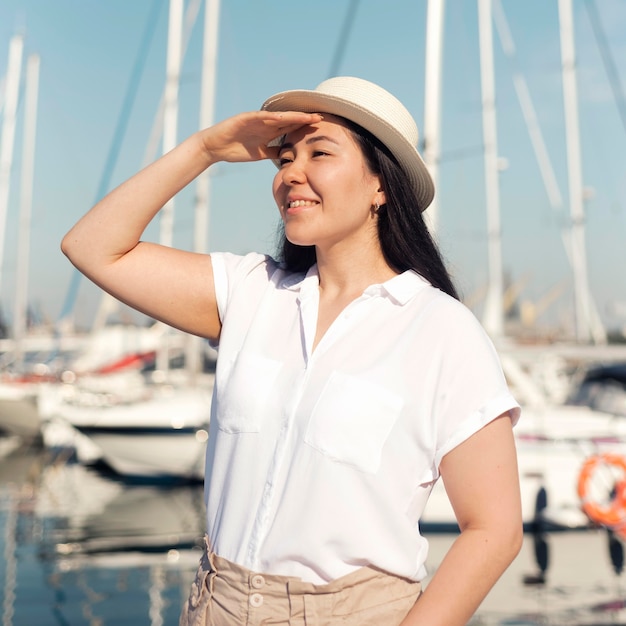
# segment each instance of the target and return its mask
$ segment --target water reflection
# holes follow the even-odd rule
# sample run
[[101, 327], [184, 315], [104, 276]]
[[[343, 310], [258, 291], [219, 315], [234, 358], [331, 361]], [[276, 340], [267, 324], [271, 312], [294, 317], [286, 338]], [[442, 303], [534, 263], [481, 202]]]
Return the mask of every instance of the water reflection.
[[202, 489], [200, 485], [167, 486], [125, 483], [107, 474], [33, 448], [21, 448], [0, 459], [0, 521], [3, 564], [0, 580], [2, 587], [2, 626], [41, 624], [93, 625], [116, 624], [151, 625], [176, 624], [182, 603], [188, 592], [200, 555], [199, 547], [204, 527]]
[[[626, 590], [622, 576], [623, 543], [602, 528], [585, 530], [548, 532], [527, 535], [520, 555], [499, 581], [481, 606], [471, 623], [472, 626], [605, 626], [626, 624]], [[431, 545], [430, 559], [432, 571], [449, 546], [450, 538], [441, 535], [429, 537]]]
[[[143, 625], [156, 626], [175, 625], [197, 566], [204, 527], [202, 486], [190, 485], [130, 484], [94, 468], [89, 468], [38, 448], [10, 449], [0, 460], [0, 590], [2, 601], [2, 626], [61, 625], [66, 626]], [[471, 622], [472, 626], [598, 625], [626, 624], [626, 594], [623, 583], [624, 551], [622, 540], [602, 529], [581, 531], [543, 532], [526, 536], [522, 554], [500, 580]], [[431, 534], [428, 568], [433, 573], [456, 536], [451, 534]]]

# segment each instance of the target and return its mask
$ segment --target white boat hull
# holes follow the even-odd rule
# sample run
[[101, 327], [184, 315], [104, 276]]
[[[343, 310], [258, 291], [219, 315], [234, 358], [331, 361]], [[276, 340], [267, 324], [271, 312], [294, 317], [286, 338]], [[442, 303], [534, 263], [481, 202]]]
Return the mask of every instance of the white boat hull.
[[212, 388], [204, 387], [170, 387], [153, 389], [150, 398], [125, 404], [108, 406], [75, 406], [67, 404], [59, 408], [59, 414], [99, 449], [103, 460], [118, 473], [133, 477], [168, 477], [198, 480], [203, 478], [211, 405]]
[[[620, 418], [584, 407], [561, 405], [555, 405], [537, 409], [528, 408], [523, 410], [519, 424], [515, 429], [520, 482], [523, 522], [527, 530], [540, 530], [544, 528], [581, 529], [590, 527], [590, 521], [582, 510], [577, 488], [579, 475], [586, 459], [593, 455], [612, 451], [626, 458], [626, 418]], [[421, 522], [424, 527], [444, 529], [456, 527], [456, 520], [441, 479], [433, 489]], [[541, 495], [541, 490], [545, 490], [545, 497]]]
[[80, 430], [100, 449], [103, 460], [117, 473], [131, 477], [168, 478], [178, 478], [190, 480], [201, 480], [204, 474], [206, 443], [208, 436], [208, 428], [178, 429], [116, 429], [81, 427]]

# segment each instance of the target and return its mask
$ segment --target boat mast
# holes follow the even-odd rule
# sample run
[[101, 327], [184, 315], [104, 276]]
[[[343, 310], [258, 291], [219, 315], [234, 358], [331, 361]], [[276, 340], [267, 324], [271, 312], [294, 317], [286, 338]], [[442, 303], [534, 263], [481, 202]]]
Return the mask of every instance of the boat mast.
[[[155, 4], [149, 17], [139, 49], [138, 57], [132, 70], [127, 90], [115, 131], [113, 141], [108, 155], [104, 173], [96, 197], [96, 202], [107, 193], [114, 166], [121, 147], [123, 137], [130, 115], [150, 44], [161, 9], [159, 4]], [[142, 168], [147, 166], [158, 157], [159, 146], [162, 142], [164, 121], [164, 105], [167, 80], [161, 95], [157, 112], [154, 119], [147, 150], [142, 163]], [[96, 332], [104, 326], [109, 318], [119, 307], [119, 302], [107, 293], [103, 292], [99, 308], [94, 319], [92, 330]], [[185, 15], [181, 60], [184, 58], [190, 36], [194, 26], [201, 0], [192, 0], [188, 5]], [[74, 287], [74, 282], [80, 278], [80, 272], [76, 271], [73, 278], [73, 283], [70, 290], [71, 295], [67, 300], [71, 305], [65, 304], [64, 311], [70, 311], [73, 305], [77, 283]]]
[[[512, 67], [513, 81], [524, 119], [550, 204], [554, 212], [560, 212], [563, 208], [564, 202], [548, 152], [541, 132], [535, 108], [532, 101], [527, 83], [524, 77], [516, 67], [515, 58], [515, 46], [507, 20], [501, 4], [500, 0], [494, 0], [494, 22], [501, 41], [503, 51], [511, 63]], [[591, 293], [588, 293], [591, 318], [598, 333], [598, 342], [604, 343], [606, 338], [594, 300]], [[569, 228], [561, 232], [564, 247], [570, 267], [574, 269], [570, 232]]]
[[16, 35], [10, 40], [8, 59], [8, 64], [5, 87], [4, 111], [0, 149], [0, 285], [2, 281], [4, 266], [3, 262], [10, 183], [14, 147], [16, 120], [23, 51], [23, 39], [22, 35]]
[[483, 320], [483, 325], [492, 338], [502, 337], [504, 331], [503, 308], [503, 284], [499, 190], [499, 172], [495, 96], [492, 19], [492, 0], [478, 0], [478, 9], [482, 108], [486, 196], [489, 275], [488, 287]]
[[574, 277], [575, 313], [576, 340], [583, 342], [606, 343], [606, 336], [601, 324], [592, 314], [587, 268], [585, 237], [585, 223], [579, 126], [577, 91], [575, 47], [573, 29], [573, 14], [571, 0], [558, 0], [559, 16], [566, 140], [567, 151], [568, 181], [571, 225], [570, 230], [570, 240], [571, 260]]
[[[158, 104], [157, 110], [154, 117], [153, 122], [148, 141], [146, 145], [142, 162], [142, 167], [146, 167], [158, 157], [159, 151], [159, 146], [162, 146], [163, 122], [164, 116], [166, 89], [165, 85]], [[181, 60], [185, 58], [188, 45], [197, 17], [201, 4], [203, 0], [190, 0], [185, 13], [183, 30], [182, 45], [182, 53]]]
[[[212, 126], [214, 122], [215, 94], [219, 24], [220, 0], [206, 0], [203, 41], [202, 70], [202, 76], [200, 100], [200, 116], [199, 120], [200, 128], [206, 128]], [[210, 212], [209, 200], [210, 190], [210, 177], [207, 169], [196, 179], [194, 251], [201, 253], [206, 253], [208, 249], [209, 220]]]
[[436, 235], [438, 229], [439, 215], [439, 201], [437, 192], [439, 177], [439, 166], [441, 154], [441, 105], [442, 83], [442, 61], [445, 0], [428, 0], [426, 26], [424, 118], [423, 137], [423, 149], [424, 159], [435, 185], [435, 198], [424, 215], [432, 235]]
[[[164, 107], [162, 153], [165, 154], [173, 149], [177, 144], [178, 101], [182, 52], [182, 34], [184, 9], [182, 0], [170, 0], [169, 7], [167, 54], [166, 63], [166, 82], [164, 96]], [[174, 198], [171, 198], [160, 211], [160, 243], [165, 246], [171, 247], [173, 243], [173, 226]], [[157, 370], [163, 372], [169, 372], [169, 353], [167, 337], [162, 338], [163, 345], [157, 350], [156, 365]]]
[[26, 329], [30, 243], [30, 235], [33, 188], [33, 178], [35, 155], [37, 111], [40, 59], [38, 55], [34, 54], [28, 57], [26, 72], [25, 112], [20, 199], [20, 210], [18, 240], [18, 251], [16, 273], [16, 288], [13, 321], [13, 333], [15, 344], [15, 359], [18, 369], [23, 365], [23, 348], [22, 344]]
[[[165, 106], [163, 124], [163, 134], [162, 151], [164, 155], [175, 147], [177, 142], [178, 106], [178, 100], [182, 51], [183, 0], [169, 0], [168, 38], [166, 68]], [[165, 205], [160, 213], [160, 244], [172, 247], [173, 237], [173, 220], [174, 202], [172, 198]]]
[[[200, 99], [200, 129], [209, 127], [214, 124], [215, 93], [218, 45], [220, 0], [206, 0], [203, 39], [202, 68], [202, 75]], [[210, 209], [210, 180], [209, 171], [205, 170], [196, 180], [194, 246], [194, 251], [203, 254], [207, 253], [208, 247]], [[187, 368], [191, 378], [195, 378], [201, 367], [200, 359], [202, 339], [196, 336], [189, 335], [187, 344], [186, 361]]]

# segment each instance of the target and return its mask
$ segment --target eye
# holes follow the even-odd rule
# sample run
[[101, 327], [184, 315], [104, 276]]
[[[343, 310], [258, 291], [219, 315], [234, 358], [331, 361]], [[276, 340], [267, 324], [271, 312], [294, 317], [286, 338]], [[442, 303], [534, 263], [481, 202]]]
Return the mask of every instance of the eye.
[[328, 156], [329, 153], [323, 151], [317, 150], [313, 152], [313, 157], [326, 156]]
[[280, 167], [281, 166], [282, 166], [293, 161], [294, 157], [292, 153], [285, 150], [281, 154], [280, 152], [278, 159]]

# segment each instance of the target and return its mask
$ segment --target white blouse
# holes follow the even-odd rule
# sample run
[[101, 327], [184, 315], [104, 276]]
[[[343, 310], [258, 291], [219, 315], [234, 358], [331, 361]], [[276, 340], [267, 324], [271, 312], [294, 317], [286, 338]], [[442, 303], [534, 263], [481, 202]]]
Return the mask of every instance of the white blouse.
[[255, 571], [292, 576], [314, 583], [325, 583], [369, 564], [398, 576], [419, 580], [426, 576], [427, 541], [419, 534], [418, 522], [438, 473], [441, 457], [492, 420], [510, 410], [515, 421], [520, 411], [506, 384], [496, 352], [481, 326], [465, 306], [432, 286], [411, 270], [367, 289], [340, 314], [312, 352], [318, 310], [319, 278], [315, 265], [306, 275], [287, 273], [271, 258], [257, 254], [242, 256], [218, 252], [211, 255], [222, 326], [207, 455], [205, 491], [209, 542], [216, 554]]

